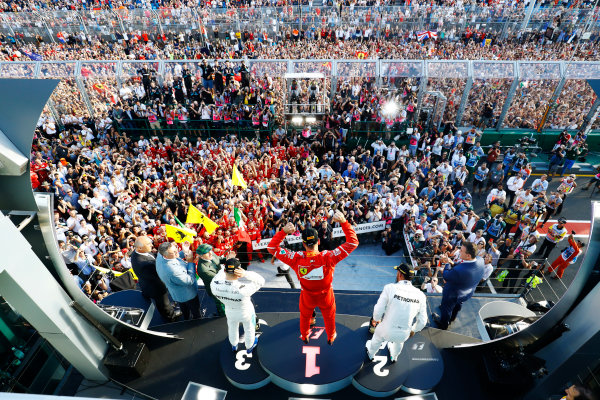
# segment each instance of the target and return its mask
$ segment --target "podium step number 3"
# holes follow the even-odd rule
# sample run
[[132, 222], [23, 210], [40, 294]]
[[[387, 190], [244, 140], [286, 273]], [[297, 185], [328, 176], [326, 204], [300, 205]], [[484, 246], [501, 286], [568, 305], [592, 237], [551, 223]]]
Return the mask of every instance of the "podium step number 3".
[[[260, 365], [256, 348], [251, 354], [247, 354], [243, 338], [239, 340], [237, 352], [233, 353], [231, 349], [231, 345], [227, 337], [221, 346], [220, 357], [221, 366], [226, 377], [232, 385], [241, 389], [248, 390], [258, 389], [266, 385], [270, 382], [270, 378]], [[261, 337], [268, 328], [268, 326], [261, 324]]]

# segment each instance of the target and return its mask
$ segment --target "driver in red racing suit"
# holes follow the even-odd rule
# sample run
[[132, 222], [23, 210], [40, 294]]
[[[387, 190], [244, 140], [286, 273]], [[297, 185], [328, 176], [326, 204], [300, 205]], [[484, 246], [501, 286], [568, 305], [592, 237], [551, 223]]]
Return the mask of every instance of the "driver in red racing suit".
[[327, 250], [320, 252], [318, 248], [319, 241], [317, 231], [310, 227], [302, 233], [303, 244], [306, 251], [294, 252], [280, 247], [282, 240], [289, 234], [293, 233], [296, 229], [293, 224], [289, 223], [272, 238], [268, 246], [268, 251], [275, 257], [292, 268], [296, 273], [301, 285], [301, 290], [299, 303], [300, 313], [300, 339], [307, 343], [310, 331], [310, 321], [315, 307], [319, 307], [323, 316], [329, 345], [331, 345], [336, 338], [335, 316], [336, 306], [332, 283], [335, 266], [357, 248], [359, 243], [355, 232], [353, 228], [340, 211], [336, 211], [331, 222], [339, 222], [346, 237], [346, 242], [332, 251]]

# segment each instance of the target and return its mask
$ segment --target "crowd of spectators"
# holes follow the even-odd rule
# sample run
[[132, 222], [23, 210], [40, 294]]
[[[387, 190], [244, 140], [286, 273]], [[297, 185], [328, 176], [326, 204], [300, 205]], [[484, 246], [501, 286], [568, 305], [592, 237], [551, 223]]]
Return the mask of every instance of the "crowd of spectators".
[[[451, 20], [454, 14], [461, 14], [471, 7], [477, 7], [481, 9], [479, 13], [489, 15], [501, 14], [509, 9], [523, 14], [530, 1], [494, 1], [470, 0], [457, 2], [453, 0], [440, 0], [434, 3], [423, 0], [324, 0], [318, 3], [313, 0], [180, 0], [88, 0], [81, 1], [65, 0], [5, 0], [0, 3], [0, 9], [4, 12], [23, 12], [45, 10], [59, 10], [63, 11], [78, 10], [96, 10], [153, 9], [161, 11], [168, 10], [209, 9], [233, 9], [237, 8], [248, 9], [263, 7], [308, 6], [317, 8], [321, 5], [331, 7], [340, 13], [347, 9], [351, 11], [360, 7], [401, 6], [406, 8], [405, 15], [409, 18], [411, 13], [417, 13], [433, 9], [437, 6], [444, 6], [453, 9], [453, 13], [438, 12], [431, 16], [434, 21], [445, 18]], [[544, 0], [537, 2], [545, 9], [570, 9], [574, 7], [581, 9], [587, 9], [592, 7], [594, 2], [590, 0], [576, 1], [569, 0], [559, 1]], [[546, 10], [541, 13], [552, 13]]]
[[[227, 105], [226, 110], [220, 109], [216, 120], [249, 121], [265, 118], [272, 122], [282, 117], [290, 96], [285, 97], [285, 62], [253, 68], [227, 59], [270, 59], [293, 60], [330, 59], [529, 60], [598, 60], [596, 36], [586, 41], [573, 40], [569, 33], [548, 38], [544, 31], [512, 35], [504, 39], [486, 28], [449, 31], [435, 40], [419, 40], [415, 32], [394, 27], [390, 29], [343, 26], [320, 28], [314, 25], [305, 29], [283, 28], [272, 34], [264, 30], [235, 32], [204, 32], [197, 30], [186, 33], [169, 32], [163, 35], [150, 35], [141, 31], [134, 31], [126, 37], [117, 33], [114, 37], [61, 34], [61, 39], [51, 43], [39, 37], [36, 42], [18, 37], [0, 35], [0, 54], [5, 60], [28, 61], [34, 54], [47, 61], [92, 60], [146, 60], [145, 73], [135, 66], [125, 72], [118, 84], [114, 64], [85, 64], [81, 71], [95, 115], [111, 119], [117, 105], [136, 111], [133, 119], [144, 120], [153, 111], [164, 124], [181, 121], [185, 129], [188, 121], [213, 120], [214, 106]], [[340, 125], [362, 122], [361, 130], [371, 130], [368, 126], [391, 127], [396, 123], [410, 122], [416, 107], [416, 92], [420, 84], [419, 78], [389, 78], [377, 85], [374, 77], [373, 65], [356, 63], [339, 72], [340, 80], [332, 104], [319, 108]], [[468, 126], [490, 127], [496, 125], [512, 82], [506, 63], [489, 66], [490, 79], [474, 79], [470, 97], [461, 122]], [[560, 78], [560, 71], [548, 70], [544, 79], [522, 79], [504, 122], [505, 127], [535, 129], [540, 121]], [[569, 80], [547, 121], [547, 128], [578, 129], [595, 96], [584, 80]], [[428, 79], [427, 91], [440, 91], [448, 100], [442, 120], [455, 120], [466, 83], [466, 66], [439, 64], [439, 71]], [[61, 118], [90, 117], [74, 78], [62, 81], [53, 99]], [[181, 60], [219, 59], [219, 63], [179, 65], [166, 73], [160, 85], [156, 78], [158, 67], [154, 60]], [[381, 111], [381, 105], [392, 97], [400, 104], [400, 121], [391, 121]], [[323, 71], [327, 76], [332, 66], [326, 61], [315, 64], [297, 64], [298, 72]], [[27, 76], [29, 64], [16, 64], [3, 66], [4, 75]], [[57, 65], [44, 72], [47, 76], [68, 76], [70, 65]], [[329, 93], [331, 82], [318, 82], [320, 93]], [[435, 102], [435, 97], [425, 96], [423, 105], [430, 108]], [[311, 101], [308, 88], [300, 104]], [[569, 112], [583, 106], [581, 112]], [[408, 71], [397, 71], [401, 77]]]
[[[165, 9], [207, 8], [254, 7], [280, 7], [294, 5], [313, 5], [314, 0], [224, 0], [220, 1], [212, 0], [186, 0], [182, 1], [166, 0], [90, 0], [78, 1], [66, 0], [44, 1], [7, 0], [0, 3], [0, 10], [7, 12], [18, 12], [40, 10], [91, 10], [114, 9], [133, 9], [137, 8], [148, 9]], [[345, 7], [368, 7], [385, 5], [416, 6], [428, 6], [427, 2], [420, 0], [345, 0], [341, 1], [325, 0], [321, 3], [328, 6]], [[488, 7], [493, 10], [497, 5], [482, 1], [467, 1], [460, 5], [475, 5]], [[508, 6], [516, 8], [523, 8], [526, 2], [513, 2]], [[454, 5], [452, 1], [440, 1], [438, 5]], [[589, 1], [583, 1], [580, 6], [589, 7]], [[563, 4], [568, 7], [571, 3], [567, 1]]]
[[[557, 191], [547, 192], [549, 178], [544, 176], [527, 184], [532, 169], [525, 155], [512, 148], [502, 152], [498, 143], [487, 152], [480, 145], [481, 132], [475, 128], [463, 134], [449, 122], [441, 132], [426, 129], [418, 125], [411, 129], [407, 144], [374, 138], [366, 146], [346, 147], [342, 135], [329, 127], [304, 135], [280, 128], [271, 136], [247, 138], [224, 134], [221, 138], [137, 136], [135, 126], [126, 133], [119, 133], [110, 122], [100, 126], [91, 120], [73, 121], [67, 131], [55, 126], [53, 133], [47, 129], [49, 121], [41, 118], [32, 150], [32, 182], [35, 190], [56, 194], [55, 220], [60, 248], [82, 287], [94, 300], [99, 300], [111, 289], [106, 276], [96, 273], [93, 266], [119, 271], [130, 269], [130, 256], [136, 236], [149, 235], [157, 245], [166, 240], [164, 225], [185, 221], [189, 206], [194, 205], [220, 226], [212, 235], [201, 226], [192, 226], [198, 233], [191, 250], [203, 243], [211, 244], [219, 256], [238, 246], [237, 225], [233, 217], [234, 206], [242, 210], [252, 240], [270, 237], [287, 222], [294, 223], [299, 233], [308, 225], [318, 229], [324, 250], [333, 245], [330, 218], [337, 209], [344, 210], [351, 224], [386, 221], [389, 227], [381, 236], [384, 250], [389, 253], [399, 250], [403, 226], [421, 266], [422, 279], [437, 278], [436, 261], [441, 254], [453, 255], [463, 239], [477, 243], [490, 268], [489, 273], [512, 258], [519, 245], [554, 215], [559, 215], [567, 196], [574, 187], [574, 177], [566, 177]], [[572, 165], [564, 161], [575, 159], [585, 146], [585, 136], [563, 134], [559, 140], [549, 167], [550, 172], [566, 174]], [[232, 185], [230, 177], [236, 163], [249, 186], [244, 190]], [[485, 196], [486, 212], [478, 216], [473, 209], [473, 196]], [[528, 254], [517, 251], [526, 258], [508, 262], [513, 268], [524, 268]], [[515, 277], [511, 275], [508, 290], [516, 290]]]
[[39, 54], [44, 60], [132, 60], [230, 58], [269, 59], [383, 59], [496, 60], [598, 60], [597, 35], [585, 41], [569, 40], [571, 35], [556, 35], [550, 40], [543, 31], [511, 35], [504, 39], [497, 33], [484, 28], [463, 30], [453, 29], [435, 40], [422, 40], [417, 37], [417, 32], [400, 28], [358, 28], [351, 26], [323, 27], [312, 25], [302, 29], [284, 27], [274, 33], [260, 27], [256, 30], [230, 31], [223, 32], [216, 29], [209, 34], [171, 32], [153, 35], [139, 30], [124, 36], [118, 33], [113, 37], [63, 33], [60, 40], [50, 41], [39, 36], [35, 41], [30, 40], [24, 41], [20, 36], [0, 35], [3, 61], [30, 61], [29, 53]]
[[[531, 267], [522, 245], [538, 227], [560, 212], [574, 181], [568, 176], [556, 192], [547, 192], [547, 182], [555, 174], [567, 174], [575, 159], [585, 150], [585, 135], [561, 136], [549, 160], [549, 175], [527, 184], [532, 169], [523, 153], [496, 145], [488, 151], [480, 147], [481, 128], [495, 126], [512, 82], [502, 63], [490, 67], [491, 80], [475, 76], [461, 125], [476, 127], [463, 133], [454, 125], [466, 83], [463, 65], [431, 67], [427, 82], [390, 63], [387, 79], [377, 79], [370, 63], [338, 64], [335, 93], [330, 79], [284, 80], [288, 60], [321, 60], [295, 65], [296, 72], [331, 71], [327, 59], [444, 60], [598, 60], [597, 35], [584, 40], [559, 11], [568, 9], [568, 2], [553, 10], [544, 29], [501, 35], [494, 28], [444, 24], [465, 17], [467, 3], [433, 8], [418, 0], [410, 8], [368, 12], [358, 8], [371, 2], [349, 2], [319, 11], [311, 7], [303, 25], [284, 24], [273, 30], [258, 23], [254, 31], [212, 27], [210, 10], [222, 6], [214, 2], [117, 2], [79, 3], [83, 8], [176, 8], [160, 16], [186, 22], [185, 7], [198, 6], [203, 19], [193, 30], [150, 33], [139, 30], [109, 35], [58, 32], [55, 39], [0, 34], [2, 59], [2, 74], [26, 76], [31, 58], [49, 61], [83, 61], [81, 71], [83, 86], [73, 78], [63, 79], [52, 97], [53, 113], [47, 108], [40, 118], [32, 152], [32, 182], [34, 189], [56, 194], [55, 220], [61, 251], [82, 289], [96, 302], [111, 291], [109, 278], [94, 266], [121, 273], [131, 268], [130, 256], [136, 237], [147, 234], [157, 245], [166, 240], [164, 225], [184, 221], [190, 204], [201, 210], [220, 227], [211, 235], [200, 225], [192, 250], [208, 242], [219, 256], [239, 246], [233, 208], [242, 209], [252, 240], [272, 236], [284, 223], [293, 222], [299, 232], [309, 225], [318, 228], [324, 250], [333, 245], [331, 215], [340, 208], [352, 224], [385, 221], [389, 226], [380, 236], [387, 253], [396, 251], [406, 233], [419, 261], [424, 290], [441, 291], [436, 260], [442, 255], [453, 256], [463, 240], [475, 242], [488, 267], [487, 277], [498, 274], [500, 264], [511, 270]], [[511, 127], [535, 128], [545, 112], [560, 77], [547, 71], [545, 80], [521, 80], [504, 124]], [[568, 81], [548, 116], [547, 127], [579, 129], [585, 113], [573, 113], [573, 107], [590, 107], [595, 97], [581, 80]], [[416, 115], [419, 88], [425, 84], [430, 93], [442, 92], [448, 101], [439, 131]], [[390, 20], [427, 17], [430, 28], [441, 28], [436, 38], [424, 39]], [[225, 2], [229, 18], [252, 15], [258, 7], [290, 4], [278, 2]], [[79, 8], [67, 1], [47, 3], [8, 1], [0, 5], [5, 10]], [[312, 127], [286, 128], [285, 115], [301, 112], [322, 114], [322, 121]], [[522, 14], [526, 3], [472, 3], [494, 18], [509, 10]], [[42, 64], [46, 76], [67, 76], [75, 64]], [[235, 163], [250, 186], [245, 191], [232, 185], [230, 177]], [[116, 77], [116, 64], [85, 61], [144, 60], [123, 65], [123, 76]], [[486, 213], [477, 216], [473, 208], [473, 197], [485, 197]], [[506, 281], [507, 290], [516, 290], [520, 283], [513, 272]], [[431, 93], [423, 97], [423, 107], [434, 107], [437, 99]], [[354, 23], [338, 24], [335, 16], [356, 17]], [[181, 60], [166, 64], [159, 78], [158, 60]], [[362, 145], [346, 144], [355, 135], [365, 140]], [[84, 88], [90, 101], [93, 117], [80, 92]], [[252, 60], [285, 60], [262, 65]], [[123, 23], [134, 17], [122, 12]], [[246, 135], [238, 135], [237, 127], [246, 128]]]

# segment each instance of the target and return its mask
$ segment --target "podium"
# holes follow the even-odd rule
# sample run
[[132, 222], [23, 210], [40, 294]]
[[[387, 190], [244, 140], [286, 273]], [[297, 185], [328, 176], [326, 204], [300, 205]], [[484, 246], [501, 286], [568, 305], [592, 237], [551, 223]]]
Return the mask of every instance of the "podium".
[[375, 359], [371, 361], [367, 358], [365, 346], [367, 340], [371, 339], [366, 322], [360, 329], [353, 330], [338, 320], [336, 326], [338, 336], [332, 346], [328, 345], [323, 320], [317, 318], [317, 324], [311, 329], [308, 345], [299, 339], [299, 319], [291, 319], [269, 327], [264, 325], [257, 347], [251, 355], [246, 354], [244, 343], [240, 343], [235, 354], [231, 351], [231, 346], [226, 339], [221, 348], [220, 360], [224, 374], [231, 384], [241, 389], [250, 390], [261, 388], [270, 382], [292, 393], [311, 396], [329, 394], [340, 390], [351, 384], [362, 393], [374, 397], [385, 397], [390, 396], [401, 390], [413, 394], [422, 394], [431, 391], [441, 380], [444, 368], [441, 355], [425, 334], [419, 333], [407, 340], [397, 362], [393, 363], [389, 362], [389, 353], [386, 346], [382, 346]]
[[[271, 380], [269, 375], [260, 365], [257, 349], [256, 347], [251, 354], [247, 354], [244, 341], [240, 335], [237, 351], [233, 352], [228, 338], [225, 339], [220, 350], [220, 361], [223, 372], [228, 381], [235, 387], [246, 390], [254, 390], [266, 386]], [[259, 344], [265, 331], [269, 329], [268, 325], [263, 325], [260, 319], [261, 327], [261, 331], [256, 333], [259, 338]]]
[[[410, 371], [408, 357], [404, 348], [395, 364], [389, 361], [389, 352], [387, 346], [387, 342], [384, 342], [374, 359], [370, 361], [364, 349], [365, 361], [363, 367], [354, 377], [352, 382], [353, 386], [363, 393], [373, 397], [385, 397], [393, 395], [400, 390]], [[363, 344], [373, 336], [368, 333], [368, 324], [359, 330], [361, 335], [364, 339]]]
[[336, 326], [337, 338], [331, 347], [327, 342], [327, 336], [322, 319], [317, 319], [317, 325], [311, 329], [308, 345], [299, 339], [299, 319], [293, 319], [281, 323], [267, 330], [259, 341], [258, 352], [261, 365], [270, 376], [273, 383], [284, 389], [297, 394], [314, 395], [328, 394], [339, 390], [349, 385], [353, 377], [362, 367], [364, 356], [362, 349], [364, 342], [361, 336], [357, 332], [338, 322]]
[[[406, 341], [398, 359], [394, 364], [389, 361], [389, 352], [387, 348], [387, 343], [384, 343], [372, 362], [367, 359], [361, 371], [355, 375], [352, 382], [353, 386], [363, 393], [373, 397], [388, 397], [401, 390], [413, 394], [421, 394], [429, 392], [438, 384], [442, 377], [444, 368], [442, 359], [439, 352], [427, 337], [420, 333], [418, 333]], [[369, 339], [368, 326], [361, 328], [365, 341]]]

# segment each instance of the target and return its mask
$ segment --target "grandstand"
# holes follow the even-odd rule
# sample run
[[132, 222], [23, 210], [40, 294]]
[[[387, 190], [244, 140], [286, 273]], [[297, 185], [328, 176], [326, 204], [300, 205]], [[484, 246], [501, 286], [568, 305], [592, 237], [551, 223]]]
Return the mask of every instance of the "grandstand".
[[[592, 317], [599, 300], [598, 233], [600, 174], [600, 8], [595, 0], [474, 2], [375, 0], [134, 1], [0, 1], [0, 233], [4, 263], [0, 265], [0, 398], [69, 397], [177, 399], [411, 398], [436, 399], [600, 399], [600, 324]], [[396, 361], [390, 345], [371, 361], [364, 355], [381, 292], [404, 274], [392, 268], [402, 264], [411, 270], [412, 289], [426, 294], [426, 327], [410, 336]], [[230, 257], [241, 261], [241, 284], [263, 286], [251, 296], [260, 335], [256, 349], [247, 354], [243, 334], [232, 355], [227, 322], [236, 312], [211, 288]], [[308, 337], [297, 340], [302, 310], [314, 283], [297, 259], [317, 261], [340, 254], [331, 286], [320, 294], [335, 290], [337, 339], [329, 333], [327, 311], [319, 307]], [[452, 271], [471, 262], [481, 274], [459, 300], [448, 294], [469, 279], [453, 280]], [[446, 327], [443, 312], [453, 300], [459, 305]], [[352, 240], [347, 227], [357, 232], [359, 247], [337, 247]], [[310, 234], [318, 235], [318, 251], [306, 244]], [[176, 285], [168, 274], [176, 262], [180, 269]], [[286, 236], [280, 249], [271, 241]]]

